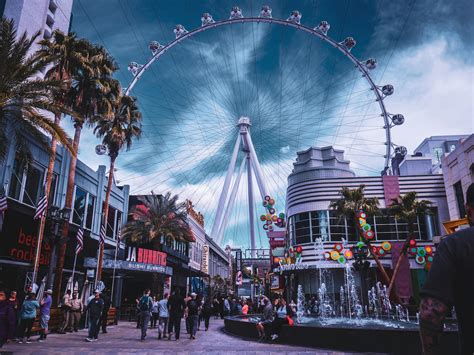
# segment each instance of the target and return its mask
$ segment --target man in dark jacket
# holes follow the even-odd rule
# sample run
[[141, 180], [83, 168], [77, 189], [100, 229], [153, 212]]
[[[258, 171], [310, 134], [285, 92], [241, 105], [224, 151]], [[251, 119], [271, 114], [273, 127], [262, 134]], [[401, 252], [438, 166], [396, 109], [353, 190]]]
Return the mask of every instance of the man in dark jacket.
[[109, 310], [111, 306], [111, 300], [107, 293], [104, 290], [101, 295], [101, 299], [102, 298], [104, 302], [104, 306], [103, 311], [101, 317], [102, 333], [107, 333], [106, 326], [107, 328], [107, 315]]
[[99, 323], [104, 307], [104, 301], [100, 296], [101, 292], [97, 289], [95, 292], [94, 298], [91, 299], [85, 308], [85, 312], [89, 311], [89, 334], [85, 341], [92, 342], [98, 340], [99, 327]]
[[181, 319], [183, 316], [186, 305], [184, 299], [180, 294], [178, 287], [168, 301], [169, 315], [170, 317], [168, 327], [168, 339], [171, 340], [171, 334], [174, 327], [175, 333], [175, 339], [178, 340], [180, 335], [180, 329]]

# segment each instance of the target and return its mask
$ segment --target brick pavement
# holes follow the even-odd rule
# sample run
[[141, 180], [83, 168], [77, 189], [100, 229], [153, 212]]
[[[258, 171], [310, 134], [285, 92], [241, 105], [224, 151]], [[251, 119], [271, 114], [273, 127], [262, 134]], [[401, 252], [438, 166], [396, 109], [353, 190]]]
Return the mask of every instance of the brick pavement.
[[183, 355], [188, 354], [199, 355], [197, 354], [254, 355], [289, 354], [293, 355], [302, 354], [326, 354], [337, 355], [350, 354], [327, 350], [299, 347], [291, 345], [268, 343], [260, 343], [256, 341], [245, 339], [227, 334], [223, 330], [223, 321], [212, 319], [208, 333], [202, 330], [197, 333], [197, 340], [191, 340], [185, 332], [185, 327], [183, 322], [180, 340], [157, 340], [157, 329], [149, 330], [145, 342], [140, 341], [140, 330], [136, 328], [136, 323], [122, 322], [117, 326], [108, 328], [108, 334], [99, 334], [99, 341], [92, 343], [85, 342], [86, 330], [82, 330], [77, 333], [59, 334], [49, 334], [46, 342], [40, 343], [35, 341], [30, 344], [21, 344], [11, 343], [7, 344], [1, 349], [0, 354], [32, 354], [36, 355], [75, 354], [149, 354]]

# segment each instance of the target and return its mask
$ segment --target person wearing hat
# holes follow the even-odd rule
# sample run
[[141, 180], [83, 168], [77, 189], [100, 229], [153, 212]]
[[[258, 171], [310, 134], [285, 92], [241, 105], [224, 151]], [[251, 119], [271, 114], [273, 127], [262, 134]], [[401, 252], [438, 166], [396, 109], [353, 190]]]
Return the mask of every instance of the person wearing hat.
[[40, 342], [45, 341], [47, 336], [48, 330], [48, 325], [50, 318], [50, 313], [52, 302], [52, 296], [51, 296], [53, 292], [51, 289], [47, 289], [40, 303], [40, 328], [41, 326], [40, 336], [38, 340]]
[[78, 292], [74, 290], [72, 297], [71, 301], [70, 299], [71, 304], [70, 319], [69, 329], [74, 330], [72, 331], [77, 332], [81, 316], [81, 314], [83, 307], [82, 301], [78, 296]]
[[454, 306], [458, 323], [460, 344], [459, 354], [474, 354], [474, 304], [473, 300], [474, 290], [474, 182], [467, 188], [465, 209], [470, 228], [461, 229], [443, 239], [437, 248], [427, 279], [421, 292], [420, 315], [420, 333], [424, 354], [435, 354], [442, 353], [441, 340], [446, 315]]
[[196, 299], [197, 294], [193, 292], [193, 293], [190, 294], [191, 298], [187, 303], [187, 319], [189, 326], [190, 339], [196, 339], [195, 337], [197, 330], [198, 325], [199, 305]]
[[104, 306], [104, 302], [100, 296], [101, 292], [97, 289], [94, 294], [94, 298], [91, 299], [84, 310], [89, 312], [89, 332], [86, 341], [91, 342], [99, 340], [98, 339], [99, 328], [100, 330], [99, 324], [100, 318], [102, 314]]

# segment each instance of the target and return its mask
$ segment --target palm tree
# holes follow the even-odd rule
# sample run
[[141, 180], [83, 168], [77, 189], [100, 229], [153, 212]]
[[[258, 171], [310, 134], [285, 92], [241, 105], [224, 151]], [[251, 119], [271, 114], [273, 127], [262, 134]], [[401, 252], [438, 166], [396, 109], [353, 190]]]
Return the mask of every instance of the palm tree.
[[[103, 117], [99, 118], [95, 127], [94, 132], [98, 138], [103, 137], [102, 142], [107, 148], [110, 161], [108, 181], [104, 204], [103, 217], [103, 225], [106, 225], [108, 219], [109, 201], [112, 185], [114, 175], [115, 163], [119, 153], [125, 146], [128, 151], [132, 144], [132, 140], [141, 136], [141, 114], [136, 104], [136, 99], [132, 97], [120, 95], [117, 100], [113, 103], [113, 118]], [[97, 280], [101, 280], [102, 268], [102, 262], [104, 245], [101, 244], [99, 253], [98, 264], [98, 273]]]
[[398, 219], [405, 220], [407, 223], [408, 231], [406, 239], [401, 251], [394, 269], [391, 281], [388, 288], [388, 292], [391, 292], [404, 255], [406, 255], [411, 240], [415, 238], [415, 224], [417, 220], [417, 216], [424, 214], [431, 214], [430, 208], [431, 202], [427, 200], [417, 200], [417, 192], [412, 191], [392, 200], [392, 204], [390, 206], [390, 212]]
[[66, 134], [58, 124], [44, 114], [45, 111], [60, 112], [64, 109], [57, 105], [53, 99], [54, 95], [61, 90], [62, 80], [50, 78], [44, 79], [39, 78], [40, 73], [46, 70], [50, 62], [37, 54], [28, 55], [32, 46], [38, 37], [39, 32], [28, 38], [25, 31], [17, 40], [17, 36], [13, 21], [2, 17], [0, 25], [0, 161], [5, 160], [10, 142], [14, 141], [18, 158], [27, 164], [31, 161], [31, 153], [29, 149], [27, 137], [31, 137], [46, 150], [50, 151], [48, 141], [44, 133], [48, 134], [55, 140], [66, 146], [74, 156], [74, 151]]
[[356, 232], [360, 240], [365, 242], [369, 246], [369, 250], [376, 263], [385, 284], [390, 284], [390, 279], [387, 274], [377, 255], [373, 252], [369, 242], [364, 239], [362, 231], [360, 227], [357, 213], [362, 210], [369, 215], [374, 215], [379, 213], [379, 202], [376, 197], [368, 198], [364, 196], [365, 185], [361, 185], [357, 188], [353, 189], [346, 187], [342, 187], [340, 193], [340, 198], [330, 202], [330, 208], [336, 211], [336, 214], [349, 220], [353, 221]]
[[126, 224], [123, 231], [123, 237], [130, 242], [136, 244], [151, 244], [157, 249], [161, 244], [162, 238], [171, 238], [172, 240], [187, 241], [193, 241], [193, 236], [187, 221], [186, 203], [177, 203], [178, 195], [171, 196], [170, 191], [165, 195], [157, 195], [152, 192], [151, 195], [144, 196], [139, 199], [142, 204], [134, 208], [131, 212], [131, 221]]
[[[139, 199], [142, 204], [135, 207], [130, 213], [131, 221], [126, 224], [123, 230], [123, 238], [129, 242], [134, 244], [143, 245], [151, 244], [153, 249], [160, 249], [162, 242], [166, 243], [166, 239], [182, 241], [193, 241], [194, 239], [187, 221], [186, 203], [177, 203], [178, 195], [171, 196], [170, 191], [165, 195], [157, 195], [151, 192], [151, 195], [144, 196]], [[158, 277], [158, 273], [153, 273], [153, 284], [152, 282], [153, 293], [157, 292]]]
[[[46, 63], [50, 63], [50, 67], [45, 76], [49, 80], [55, 80], [62, 83], [61, 89], [54, 92], [53, 100], [55, 105], [62, 108], [62, 110], [54, 112], [54, 121], [59, 126], [63, 112], [73, 114], [73, 113], [66, 109], [67, 104], [66, 99], [66, 95], [71, 86], [73, 76], [84, 64], [85, 59], [81, 52], [87, 43], [76, 38], [76, 35], [72, 33], [67, 35], [58, 30], [53, 31], [52, 40], [46, 39], [39, 42], [41, 47], [36, 54]], [[51, 143], [49, 162], [46, 176], [45, 189], [45, 194], [49, 197], [51, 186], [56, 156], [57, 143], [57, 139], [53, 136]], [[45, 218], [43, 217], [41, 221], [38, 233], [38, 248], [41, 248], [41, 241], [43, 237], [45, 225]]]
[[[84, 58], [82, 64], [73, 75], [71, 85], [66, 96], [66, 101], [71, 109], [74, 113], [73, 119], [75, 131], [73, 142], [73, 148], [76, 153], [78, 151], [82, 129], [84, 125], [93, 126], [95, 122], [100, 115], [110, 118], [111, 112], [111, 97], [118, 94], [119, 89], [116, 81], [110, 77], [118, 68], [114, 60], [103, 47], [99, 46], [93, 45], [86, 41], [81, 41], [81, 54]], [[59, 251], [57, 260], [54, 290], [56, 293], [55, 301], [59, 301], [59, 293], [61, 289], [63, 268], [65, 260], [66, 249], [67, 245], [64, 242]], [[68, 183], [66, 192], [65, 207], [72, 209], [75, 176], [75, 172], [78, 158], [72, 157], [69, 167]], [[63, 229], [63, 238], [67, 240], [69, 231], [69, 224], [65, 223]]]

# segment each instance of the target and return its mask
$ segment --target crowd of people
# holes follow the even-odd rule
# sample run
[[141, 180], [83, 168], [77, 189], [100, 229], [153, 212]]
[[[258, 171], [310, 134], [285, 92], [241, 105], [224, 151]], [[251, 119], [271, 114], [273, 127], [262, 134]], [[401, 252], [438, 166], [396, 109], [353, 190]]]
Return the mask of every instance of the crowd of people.
[[[46, 340], [49, 332], [49, 322], [51, 317], [52, 295], [53, 291], [50, 289], [46, 290], [39, 301], [31, 285], [24, 290], [24, 296], [21, 300], [18, 295], [17, 291], [10, 291], [8, 298], [5, 291], [0, 290], [0, 347], [7, 342], [32, 343], [32, 331], [35, 320], [39, 315], [39, 337], [35, 340], [42, 342]], [[106, 292], [101, 292], [97, 290], [88, 300], [87, 306], [84, 306], [82, 301], [77, 291], [67, 290], [59, 306], [61, 314], [61, 323], [58, 329], [58, 333], [63, 334], [71, 332], [77, 332], [82, 318], [87, 312], [88, 318], [89, 334], [85, 341], [97, 341], [100, 325], [102, 326], [102, 332], [106, 334], [107, 320], [107, 314], [111, 304], [110, 299]]]

